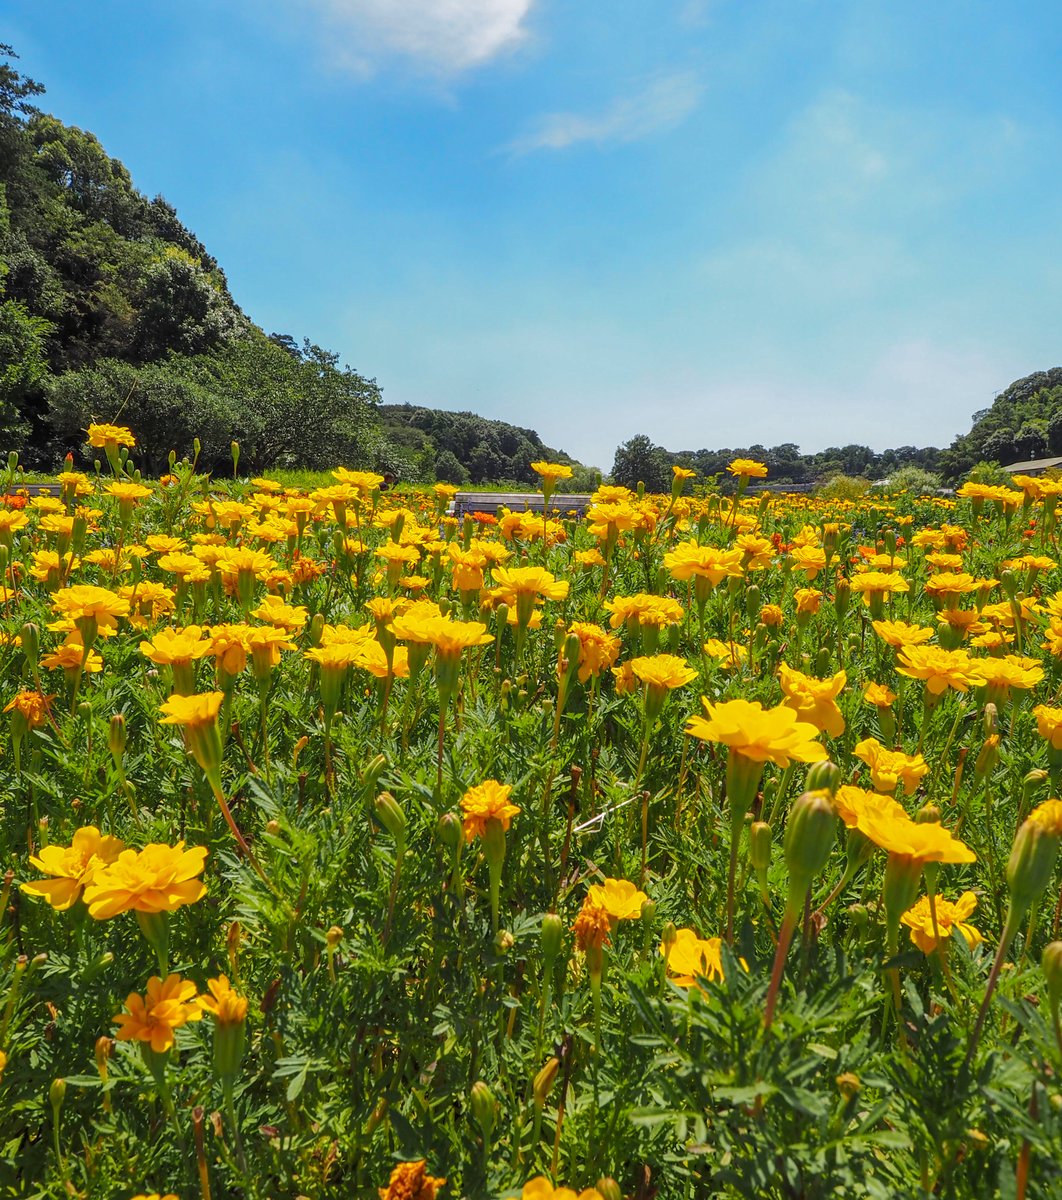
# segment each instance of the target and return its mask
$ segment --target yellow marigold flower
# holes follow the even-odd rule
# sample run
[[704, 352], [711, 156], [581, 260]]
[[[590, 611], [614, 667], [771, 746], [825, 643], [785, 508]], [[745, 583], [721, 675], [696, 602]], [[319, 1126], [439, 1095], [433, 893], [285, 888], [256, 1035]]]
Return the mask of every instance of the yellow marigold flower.
[[775, 552], [773, 543], [767, 538], [749, 533], [742, 533], [735, 539], [735, 546], [742, 552], [742, 562], [746, 570], [751, 571], [765, 570], [769, 567]]
[[794, 568], [803, 572], [808, 580], [813, 580], [826, 565], [826, 555], [823, 548], [813, 545], [793, 546], [788, 553]]
[[88, 426], [87, 434], [88, 444], [95, 448], [115, 449], [119, 446], [135, 447], [136, 441], [134, 436], [128, 427], [102, 423], [93, 423]]
[[595, 902], [589, 893], [584, 899], [583, 905], [572, 926], [576, 948], [584, 953], [591, 948], [597, 949], [609, 942], [612, 925], [612, 920], [607, 910]]
[[742, 572], [742, 552], [738, 549], [703, 546], [693, 541], [678, 544], [664, 555], [663, 564], [675, 580], [683, 582], [704, 580], [704, 588], [698, 588], [698, 599], [702, 599], [701, 590], [706, 595], [708, 590], [718, 585], [724, 578], [741, 576]]
[[251, 653], [255, 669], [259, 678], [266, 672], [279, 664], [282, 651], [297, 649], [286, 629], [270, 625], [251, 627], [247, 635], [247, 645]]
[[187, 1023], [201, 1020], [202, 1011], [196, 1002], [196, 986], [193, 981], [182, 979], [180, 975], [170, 973], [164, 982], [158, 975], [150, 977], [144, 998], [135, 992], [129, 994], [125, 1003], [126, 1011], [116, 1016], [117, 1040], [146, 1042], [156, 1054], [166, 1054], [174, 1044], [174, 1031]]
[[857, 743], [853, 750], [854, 755], [869, 766], [874, 785], [879, 791], [892, 793], [899, 783], [903, 783], [905, 793], [909, 795], [915, 791], [921, 779], [928, 771], [928, 765], [921, 754], [909, 756], [901, 751], [888, 749], [872, 736]]
[[544, 1176], [540, 1176], [526, 1182], [522, 1190], [520, 1200], [604, 1200], [597, 1188], [587, 1188], [577, 1193], [573, 1189], [566, 1187], [554, 1187], [550, 1181]]
[[70, 847], [52, 845], [43, 847], [38, 855], [29, 857], [30, 865], [51, 878], [24, 883], [20, 887], [25, 894], [44, 898], [57, 912], [69, 909], [81, 898], [82, 890], [92, 879], [99, 866], [113, 863], [125, 846], [119, 839], [103, 834], [94, 826], [84, 826], [75, 831]]
[[738, 642], [725, 642], [719, 639], [708, 639], [703, 646], [704, 652], [718, 661], [721, 668], [725, 670], [730, 670], [740, 666], [748, 657], [748, 649]]
[[246, 577], [251, 579], [264, 577], [277, 568], [277, 562], [264, 551], [243, 547], [224, 550], [216, 559], [215, 564], [222, 576]]
[[817, 679], [791, 668], [784, 662], [779, 664], [779, 681], [786, 698], [784, 703], [795, 711], [798, 716], [832, 737], [838, 737], [845, 731], [845, 721], [836, 703], [836, 698], [847, 683], [847, 674], [843, 669], [829, 679]]
[[924, 585], [924, 590], [940, 608], [956, 608], [960, 596], [979, 590], [981, 584], [972, 576], [966, 573], [939, 572], [931, 576]]
[[847, 828], [856, 829], [861, 815], [883, 817], [906, 817], [906, 810], [890, 796], [870, 791], [851, 785], [841, 785], [836, 791], [833, 798], [834, 807], [837, 814]]
[[216, 721], [225, 694], [219, 690], [201, 694], [172, 696], [160, 706], [160, 711], [165, 714], [160, 723], [164, 724], [179, 725], [186, 728], [197, 729], [211, 725]]
[[796, 606], [797, 615], [814, 615], [819, 612], [823, 595], [821, 591], [811, 588], [802, 588], [795, 591], [793, 596]]
[[462, 826], [465, 839], [469, 841], [478, 836], [484, 836], [487, 822], [492, 819], [499, 821], [503, 830], [508, 830], [512, 818], [522, 810], [508, 801], [512, 791], [511, 785], [504, 785], [494, 780], [488, 780], [467, 790], [460, 803], [464, 813]]
[[1032, 713], [1036, 717], [1039, 736], [1049, 743], [1053, 750], [1062, 750], [1062, 708], [1055, 708], [1040, 704], [1033, 709]]
[[927, 955], [933, 952], [942, 941], [951, 937], [952, 929], [957, 929], [971, 949], [982, 943], [983, 937], [975, 927], [966, 922], [977, 906], [977, 898], [973, 892], [967, 890], [955, 903], [938, 895], [934, 897], [935, 921], [928, 896], [924, 896], [902, 916], [901, 922], [910, 929], [912, 941]]
[[903, 576], [895, 572], [886, 572], [871, 570], [854, 575], [850, 581], [851, 590], [862, 594], [864, 604], [873, 607], [875, 603], [887, 598], [894, 592], [905, 593], [910, 591], [910, 586]]
[[567, 598], [570, 586], [567, 580], [557, 580], [553, 574], [542, 567], [531, 566], [527, 567], [505, 568], [499, 567], [494, 570], [493, 579], [496, 586], [510, 595], [518, 604], [521, 596], [529, 595], [534, 598], [540, 597], [551, 600], [562, 600]]
[[569, 626], [568, 633], [573, 634], [579, 639], [579, 655], [578, 678], [581, 683], [585, 683], [592, 675], [596, 677], [604, 669], [612, 666], [618, 657], [621, 647], [620, 639], [614, 635], [610, 634], [600, 626], [592, 623], [576, 622]]
[[870, 681], [865, 687], [863, 697], [865, 703], [880, 708], [890, 707], [896, 699], [896, 694], [885, 685]]
[[51, 716], [50, 702], [51, 698], [35, 691], [20, 691], [4, 708], [4, 713], [16, 713], [19, 720], [23, 722], [26, 729], [30, 730], [46, 724]]
[[611, 673], [615, 680], [616, 694], [622, 696], [637, 690], [638, 682], [633, 672], [630, 660], [617, 667], [611, 667]]
[[669, 654], [636, 657], [630, 661], [630, 667], [635, 676], [651, 690], [663, 692], [681, 687], [697, 677], [697, 671], [689, 666], [684, 658]]
[[197, 555], [176, 551], [164, 553], [156, 562], [160, 570], [177, 575], [180, 580], [188, 583], [207, 581], [210, 577], [210, 569]]
[[964, 650], [947, 650], [937, 646], [919, 645], [908, 645], [899, 652], [897, 672], [910, 678], [924, 681], [928, 692], [935, 697], [941, 695], [949, 688], [962, 692], [968, 691], [971, 686], [980, 686], [983, 682], [983, 665], [986, 660], [974, 660]]
[[384, 477], [374, 472], [351, 470], [347, 468], [341, 467], [332, 471], [332, 475], [337, 481], [351, 485], [357, 489], [363, 498], [367, 498], [371, 493], [379, 490], [380, 486], [384, 483]]
[[230, 1025], [239, 1024], [245, 1020], [248, 1008], [248, 999], [234, 991], [226, 975], [222, 974], [217, 978], [208, 980], [208, 987], [210, 994], [198, 997], [197, 1002], [203, 1012], [208, 1013], [221, 1025]]
[[151, 639], [140, 642], [140, 652], [154, 663], [161, 665], [187, 665], [204, 657], [211, 650], [211, 642], [203, 636], [204, 632], [200, 626], [193, 625], [178, 629], [161, 629]]
[[783, 610], [779, 605], [771, 604], [765, 604], [760, 607], [759, 620], [766, 626], [770, 628], [780, 628], [784, 620], [784, 614]]
[[694, 470], [685, 468], [676, 464], [672, 464], [673, 479], [680, 481], [685, 481], [695, 478], [698, 473]]
[[134, 481], [115, 481], [107, 485], [104, 491], [119, 501], [130, 505], [152, 494], [152, 489]]
[[660, 628], [681, 623], [685, 614], [681, 604], [669, 597], [658, 596], [650, 593], [640, 593], [630, 597], [618, 596], [606, 602], [604, 606], [610, 613], [610, 627], [616, 629], [628, 622], [635, 625], [646, 625]]
[[701, 697], [708, 719], [696, 716], [690, 718], [685, 733], [700, 739], [726, 745], [745, 759], [762, 764], [770, 761], [785, 769], [793, 761], [809, 763], [826, 760], [826, 750], [815, 740], [820, 733], [813, 724], [800, 721], [793, 709], [783, 704], [767, 710], [758, 702], [739, 699], [714, 704]]
[[100, 630], [117, 628], [117, 617], [124, 616], [129, 612], [129, 602], [108, 589], [91, 585], [78, 584], [70, 586], [55, 593], [53, 597], [53, 611], [80, 626], [80, 622], [91, 621]]
[[160, 555], [186, 550], [187, 543], [184, 539], [170, 534], [151, 534], [145, 538], [145, 542], [149, 549]]
[[204, 846], [186, 850], [182, 841], [173, 847], [160, 843], [152, 843], [140, 850], [124, 849], [112, 863], [97, 867], [92, 879], [85, 888], [84, 899], [92, 918], [103, 920], [127, 911], [150, 913], [169, 912], [198, 901], [206, 894], [206, 886], [196, 876], [202, 872], [208, 852]]
[[442, 1187], [446, 1182], [445, 1178], [432, 1177], [426, 1173], [426, 1161], [420, 1161], [400, 1163], [392, 1170], [388, 1187], [377, 1189], [381, 1200], [435, 1200], [437, 1188]]
[[736, 458], [727, 465], [727, 471], [740, 479], [762, 478], [767, 476], [768, 467], [764, 464], [751, 459]]
[[668, 951], [662, 943], [660, 951], [667, 959], [667, 972], [672, 981], [678, 986], [688, 988], [696, 985], [698, 978], [702, 977], [712, 981], [721, 980], [724, 975], [721, 957], [721, 938], [702, 939], [690, 928], [677, 929], [675, 940]]
[[939, 823], [917, 823], [905, 815], [883, 815], [878, 813], [865, 812], [858, 814], [857, 827], [868, 839], [891, 855], [907, 860], [914, 866], [928, 862], [947, 863], [967, 863], [976, 861], [976, 854]]
[[245, 624], [225, 624], [211, 627], [209, 631], [210, 645], [210, 653], [215, 658], [218, 669], [230, 675], [238, 675], [245, 669], [250, 648], [249, 638], [252, 627]]
[[573, 468], [567, 465], [551, 463], [544, 461], [530, 463], [532, 470], [548, 483], [554, 484], [558, 481], [572, 478]]
[[587, 892], [594, 905], [605, 910], [613, 923], [622, 920], [639, 918], [644, 904], [648, 901], [649, 897], [628, 880], [606, 878], [603, 883], [591, 885]]
[[79, 641], [68, 641], [40, 659], [40, 665], [47, 670], [61, 669], [67, 672], [83, 671], [84, 674], [93, 674], [101, 672], [103, 668], [103, 661], [99, 653], [91, 650], [85, 658], [84, 648]]
[[395, 646], [389, 662], [382, 644], [374, 640], [367, 640], [353, 646], [352, 665], [368, 672], [378, 679], [395, 678], [407, 678], [409, 674], [409, 652], [404, 646]]
[[577, 550], [574, 554], [574, 560], [580, 566], [585, 568], [598, 567], [604, 567], [606, 563], [604, 558], [596, 548], [585, 550]]
[[998, 705], [1008, 699], [1011, 688], [1026, 690], [1034, 687], [1044, 679], [1043, 668], [1034, 660], [1024, 660], [1012, 655], [1002, 657], [993, 657], [977, 660], [978, 670], [987, 689], [986, 699]]
[[444, 617], [411, 618], [408, 613], [402, 618], [396, 619], [391, 628], [398, 640], [421, 641], [433, 645], [441, 659], [457, 659], [463, 650], [488, 644], [495, 639], [488, 633], [484, 624], [477, 622], [463, 622]]

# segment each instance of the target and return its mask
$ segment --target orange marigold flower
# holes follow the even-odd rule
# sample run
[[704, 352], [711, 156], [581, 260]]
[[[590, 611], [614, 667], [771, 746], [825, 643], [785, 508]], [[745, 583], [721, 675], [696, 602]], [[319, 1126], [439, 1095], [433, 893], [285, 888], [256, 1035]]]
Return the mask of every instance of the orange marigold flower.
[[217, 978], [208, 980], [208, 987], [210, 994], [198, 997], [197, 1002], [202, 1011], [209, 1014], [221, 1025], [233, 1025], [241, 1023], [245, 1020], [248, 1008], [248, 999], [234, 991], [226, 975], [222, 974]]
[[585, 898], [581, 909], [572, 926], [575, 938], [575, 945], [578, 950], [585, 952], [590, 948], [599, 948], [608, 943], [613, 922], [607, 909], [596, 903], [589, 893]]
[[436, 1178], [427, 1174], [425, 1159], [420, 1161], [400, 1163], [392, 1170], [387, 1188], [378, 1189], [380, 1200], [435, 1200], [436, 1190], [445, 1184], [445, 1178]]
[[977, 896], [968, 890], [956, 901], [952, 902], [939, 895], [935, 896], [932, 908], [928, 896], [924, 896], [902, 916], [901, 922], [910, 929], [912, 942], [926, 954], [932, 953], [942, 941], [950, 938], [953, 929], [957, 929], [971, 949], [982, 943], [983, 938], [980, 932], [966, 921], [978, 905]]
[[92, 918], [103, 920], [127, 911], [150, 913], [168, 912], [201, 899], [206, 893], [206, 886], [196, 876], [202, 872], [208, 852], [204, 846], [186, 850], [182, 841], [173, 847], [160, 843], [152, 843], [140, 850], [124, 849], [112, 863], [98, 867], [85, 889], [84, 899]]
[[501, 823], [503, 830], [508, 830], [512, 817], [519, 814], [520, 808], [509, 802], [512, 787], [493, 780], [487, 780], [467, 791], [460, 802], [465, 815], [462, 824], [465, 839], [470, 841], [474, 837], [484, 835], [488, 820], [495, 819]]
[[174, 1044], [174, 1031], [187, 1023], [201, 1020], [202, 1010], [196, 1002], [196, 986], [193, 981], [183, 979], [177, 974], [169, 974], [164, 982], [158, 975], [149, 979], [145, 997], [130, 992], [125, 1002], [126, 1010], [115, 1017], [118, 1032], [116, 1036], [119, 1041], [138, 1041], [150, 1044], [151, 1049], [158, 1054], [166, 1054]]

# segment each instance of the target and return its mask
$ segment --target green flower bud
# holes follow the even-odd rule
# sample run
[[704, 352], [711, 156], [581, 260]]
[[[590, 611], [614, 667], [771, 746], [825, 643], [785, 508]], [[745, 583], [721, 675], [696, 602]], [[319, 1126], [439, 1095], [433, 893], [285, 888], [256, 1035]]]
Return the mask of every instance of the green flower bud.
[[1047, 987], [1050, 1006], [1053, 1014], [1057, 1011], [1059, 1004], [1062, 999], [1062, 941], [1053, 941], [1045, 947], [1042, 955], [1041, 964]]
[[837, 818], [830, 800], [822, 792], [804, 792], [795, 802], [789, 816], [784, 837], [784, 854], [790, 877], [786, 907], [788, 916], [794, 918], [799, 914], [815, 876], [819, 874], [826, 863], [836, 838]]
[[829, 759], [811, 765], [807, 774], [805, 788], [806, 792], [827, 792], [832, 799], [841, 781], [841, 772], [839, 767]]
[[489, 1141], [496, 1120], [497, 1110], [497, 1103], [486, 1082], [478, 1081], [472, 1086], [470, 1098], [473, 1116], [481, 1131], [485, 1140]]
[[751, 826], [749, 832], [749, 852], [751, 865], [757, 873], [767, 871], [770, 865], [771, 857], [773, 832], [769, 824], [761, 821], [754, 821]]
[[1010, 893], [1013, 921], [1020, 922], [1034, 902], [1038, 900], [1048, 885], [1055, 866], [1060, 838], [1038, 821], [1027, 819], [1018, 830], [1006, 868], [1006, 877]]
[[375, 800], [375, 811], [377, 818], [394, 839], [399, 852], [404, 848], [406, 829], [407, 824], [405, 814], [393, 795], [386, 791], [380, 793]]
[[49, 1088], [49, 1100], [56, 1120], [58, 1120], [59, 1113], [64, 1101], [67, 1087], [65, 1078], [54, 1078]]
[[445, 813], [440, 816], [437, 826], [437, 832], [439, 839], [446, 848], [455, 852], [461, 843], [463, 835], [460, 819], [454, 813]]
[[534, 1078], [533, 1085], [534, 1102], [537, 1108], [542, 1108], [556, 1078], [560, 1063], [559, 1059], [555, 1056], [550, 1058]]
[[761, 593], [760, 589], [757, 585], [753, 584], [746, 589], [745, 601], [747, 614], [750, 620], [754, 620], [759, 613], [761, 605]]
[[596, 1185], [596, 1189], [601, 1195], [603, 1200], [623, 1200], [622, 1193], [618, 1184], [614, 1179], [607, 1177], [598, 1178]]

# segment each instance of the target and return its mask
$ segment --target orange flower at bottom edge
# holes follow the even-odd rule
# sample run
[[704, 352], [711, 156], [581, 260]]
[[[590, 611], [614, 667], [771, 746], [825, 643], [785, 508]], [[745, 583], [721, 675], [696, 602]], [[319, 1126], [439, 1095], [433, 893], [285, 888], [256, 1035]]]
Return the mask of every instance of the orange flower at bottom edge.
[[435, 1200], [437, 1189], [445, 1184], [445, 1178], [436, 1178], [426, 1174], [426, 1160], [400, 1163], [392, 1171], [387, 1188], [378, 1189], [380, 1200]]

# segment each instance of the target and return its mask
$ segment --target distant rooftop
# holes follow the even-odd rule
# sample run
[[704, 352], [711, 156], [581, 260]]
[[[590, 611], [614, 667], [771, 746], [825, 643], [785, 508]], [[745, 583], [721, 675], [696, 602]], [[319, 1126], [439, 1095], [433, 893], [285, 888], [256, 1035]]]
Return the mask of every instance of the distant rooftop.
[[1062, 456], [1008, 464], [1002, 469], [1012, 474], [1034, 474], [1041, 473], [1054, 468], [1062, 468]]

